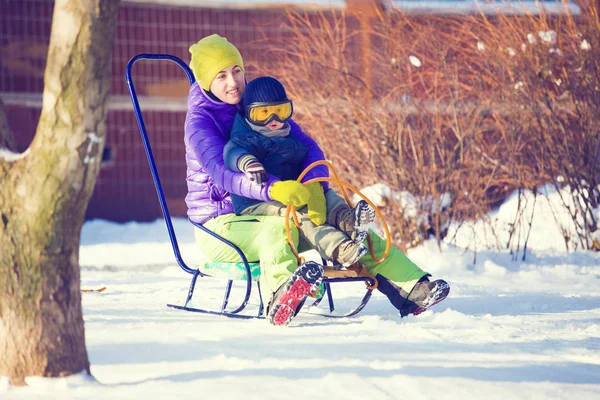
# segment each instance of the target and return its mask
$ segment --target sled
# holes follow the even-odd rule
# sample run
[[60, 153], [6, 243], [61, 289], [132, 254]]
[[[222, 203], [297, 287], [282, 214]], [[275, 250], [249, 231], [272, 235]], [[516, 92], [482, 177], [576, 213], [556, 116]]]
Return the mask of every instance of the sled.
[[[183, 260], [159, 176], [141, 109], [138, 101], [132, 76], [132, 66], [139, 60], [164, 60], [176, 63], [186, 74], [191, 86], [195, 82], [195, 78], [189, 66], [178, 57], [167, 54], [139, 54], [129, 61], [126, 68], [126, 79], [146, 154], [175, 258], [181, 269], [186, 273], [191, 275], [191, 282], [183, 305], [167, 304], [171, 308], [188, 311], [243, 319], [263, 318], [263, 304], [260, 294], [258, 312], [255, 316], [242, 312], [248, 304], [254, 283], [260, 293], [258, 277], [260, 276], [260, 267], [258, 262], [249, 262], [241, 250], [234, 244], [201, 225], [190, 220], [194, 226], [230, 246], [238, 253], [240, 261], [235, 263], [212, 261], [206, 263], [202, 267], [192, 268]], [[316, 296], [316, 300], [309, 306], [316, 307], [326, 297], [330, 312], [318, 314], [329, 317], [349, 317], [357, 314], [366, 306], [377, 283], [375, 278], [365, 273], [364, 268], [356, 267], [340, 270], [327, 265], [323, 259], [325, 274], [320, 292]], [[220, 310], [215, 310], [193, 307], [189, 305], [195, 290], [198, 278], [209, 279], [227, 279], [223, 301]], [[358, 306], [349, 312], [341, 314], [334, 314], [335, 307], [331, 287], [331, 283], [365, 282], [367, 289]], [[237, 307], [228, 308], [233, 281], [245, 281], [245, 294], [243, 299]], [[288, 212], [293, 211], [288, 206]], [[292, 247], [297, 256], [296, 250]], [[289, 218], [285, 220], [289, 223]]]

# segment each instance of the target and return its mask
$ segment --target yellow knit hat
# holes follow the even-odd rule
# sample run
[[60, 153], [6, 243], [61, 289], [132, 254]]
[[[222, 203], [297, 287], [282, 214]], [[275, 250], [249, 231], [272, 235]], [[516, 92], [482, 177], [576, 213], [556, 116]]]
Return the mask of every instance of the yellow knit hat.
[[215, 34], [213, 34], [202, 39], [197, 43], [188, 48], [192, 56], [191, 57], [190, 66], [199, 84], [204, 90], [209, 91], [211, 83], [217, 74], [222, 70], [233, 65], [237, 65], [244, 71], [243, 60], [239, 50], [225, 38]]

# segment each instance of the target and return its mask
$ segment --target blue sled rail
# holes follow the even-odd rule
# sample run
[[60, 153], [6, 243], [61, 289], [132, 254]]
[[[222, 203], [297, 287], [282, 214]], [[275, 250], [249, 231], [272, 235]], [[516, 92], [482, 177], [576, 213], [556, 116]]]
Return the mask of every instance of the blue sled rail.
[[[252, 273], [249, 263], [242, 251], [234, 244], [197, 223], [190, 221], [194, 226], [230, 246], [237, 252], [244, 265], [246, 273], [246, 290], [245, 295], [240, 305], [232, 311], [226, 311], [233, 281], [229, 279], [226, 285], [224, 298], [220, 312], [187, 306], [192, 298], [198, 277], [210, 277], [210, 275], [203, 273], [198, 269], [190, 268], [184, 261], [180, 251], [177, 239], [155, 161], [132, 76], [132, 68], [135, 63], [141, 60], [165, 60], [173, 62], [183, 69], [191, 85], [195, 83], [195, 78], [189, 66], [179, 58], [168, 54], [139, 54], [131, 59], [126, 66], [126, 79], [138, 123], [141, 136], [164, 218], [175, 257], [179, 266], [187, 273], [193, 275], [184, 306], [170, 304], [166, 305], [172, 308], [195, 312], [245, 319], [262, 318], [263, 306], [262, 300], [259, 294], [259, 304], [258, 315], [245, 315], [240, 313], [247, 305], [252, 291]], [[375, 284], [372, 278], [366, 277], [324, 277], [325, 292], [328, 299], [330, 314], [334, 311], [333, 297], [331, 292], [330, 283], [343, 282], [355, 282], [362, 281], [371, 286]], [[342, 315], [318, 314], [329, 317], [347, 317], [355, 315], [365, 307], [372, 294], [372, 290], [367, 290], [358, 307], [352, 311]], [[311, 306], [317, 306], [325, 295], [315, 301]], [[257, 281], [257, 288], [260, 293], [260, 287]]]
[[[209, 230], [200, 224], [192, 223], [198, 228], [229, 245], [236, 250], [245, 266], [247, 276], [246, 293], [241, 305], [231, 311], [226, 311], [228, 300], [232, 284], [230, 279], [227, 284], [225, 298], [220, 312], [187, 307], [194, 293], [197, 277], [210, 276], [197, 269], [190, 268], [185, 262], [182, 257], [158, 172], [147, 131], [132, 76], [132, 68], [135, 63], [141, 60], [165, 60], [173, 62], [183, 69], [191, 85], [196, 81], [192, 71], [186, 63], [178, 57], [167, 54], [139, 54], [131, 59], [126, 66], [126, 79], [144, 146], [167, 229], [177, 263], [185, 272], [193, 275], [184, 306], [168, 305], [171, 307], [191, 311], [245, 318], [257, 318], [254, 316], [238, 315], [246, 306], [251, 294], [252, 284], [250, 267], [244, 254], [237, 246]], [[262, 302], [260, 303], [259, 317], [262, 313]]]

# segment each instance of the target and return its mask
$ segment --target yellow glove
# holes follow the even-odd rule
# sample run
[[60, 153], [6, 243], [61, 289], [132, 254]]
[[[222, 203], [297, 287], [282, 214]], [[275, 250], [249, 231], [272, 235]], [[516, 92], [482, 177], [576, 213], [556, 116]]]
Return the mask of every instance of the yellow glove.
[[327, 214], [326, 201], [323, 187], [320, 183], [316, 182], [306, 186], [310, 194], [310, 197], [307, 203], [308, 211], [308, 216], [312, 223], [318, 226], [323, 225], [326, 221]]
[[308, 202], [310, 195], [308, 189], [298, 182], [296, 181], [288, 180], [286, 181], [280, 181], [273, 183], [269, 190], [269, 194], [271, 198], [285, 205], [291, 204], [298, 208], [302, 207]]

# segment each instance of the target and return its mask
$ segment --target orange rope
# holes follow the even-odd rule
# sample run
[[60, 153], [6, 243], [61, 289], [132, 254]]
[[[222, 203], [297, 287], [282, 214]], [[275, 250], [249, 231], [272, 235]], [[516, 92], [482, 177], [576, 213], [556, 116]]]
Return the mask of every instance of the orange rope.
[[[352, 190], [357, 194], [371, 206], [374, 210], [377, 216], [381, 221], [385, 231], [386, 235], [386, 247], [384, 252], [379, 259], [374, 253], [373, 245], [372, 240], [370, 234], [368, 234], [368, 241], [370, 253], [372, 258], [374, 262], [378, 263], [383, 261], [387, 256], [389, 252], [391, 246], [391, 242], [389, 230], [387, 224], [383, 218], [383, 216], [377, 207], [365, 196], [356, 188], [352, 185], [348, 183], [335, 179], [329, 178], [315, 178], [305, 182], [304, 185], [305, 185], [317, 182], [330, 182], [338, 184], [341, 187], [346, 187]], [[353, 206], [353, 204], [349, 201], [349, 205]]]
[[295, 210], [295, 206], [289, 204], [286, 209], [285, 220], [285, 225], [287, 237], [292, 251], [295, 256], [300, 264], [303, 264], [305, 261], [304, 257], [301, 257], [297, 251], [293, 242], [291, 235], [290, 222], [289, 224], [290, 218], [290, 212], [294, 211], [293, 212], [293, 217], [295, 225], [300, 230], [300, 224], [297, 217]]
[[[338, 176], [332, 164], [325, 160], [320, 160], [309, 165], [300, 175], [297, 180], [300, 183], [306, 174], [313, 168], [319, 165], [324, 165], [328, 167], [335, 178], [317, 178], [311, 179], [303, 183], [305, 186], [317, 182], [327, 182], [336, 183], [339, 187], [341, 192], [347, 203], [351, 206], [354, 206], [345, 189], [348, 188], [358, 195], [370, 205], [374, 210], [377, 216], [380, 220], [384, 228], [386, 236], [386, 247], [384, 252], [380, 258], [375, 255], [371, 235], [367, 235], [369, 249], [372, 260], [377, 263], [382, 262], [388, 255], [391, 245], [391, 237], [388, 226], [381, 213], [375, 205], [354, 186], [341, 180]], [[286, 209], [285, 220], [287, 237], [292, 251], [300, 263], [304, 263], [304, 258], [299, 255], [292, 240], [289, 221], [291, 213], [296, 227], [301, 228], [293, 205], [288, 205]], [[372, 290], [376, 288], [378, 284], [377, 279], [367, 272], [366, 268], [362, 266], [361, 270], [356, 272], [360, 276], [370, 276], [375, 282], [374, 286], [367, 285], [368, 288]]]

